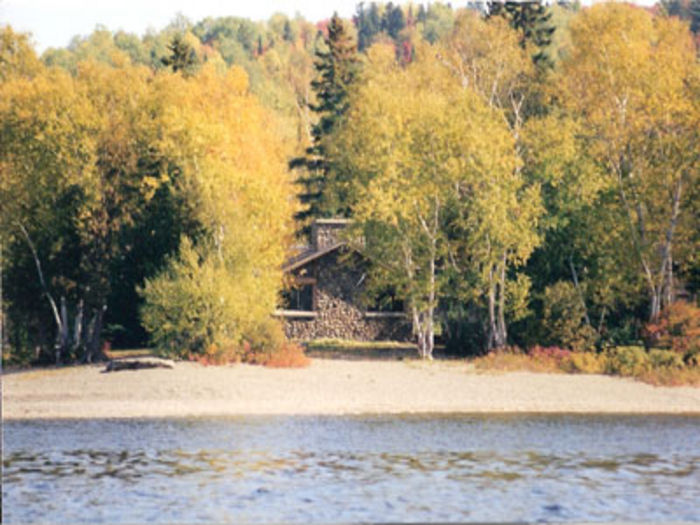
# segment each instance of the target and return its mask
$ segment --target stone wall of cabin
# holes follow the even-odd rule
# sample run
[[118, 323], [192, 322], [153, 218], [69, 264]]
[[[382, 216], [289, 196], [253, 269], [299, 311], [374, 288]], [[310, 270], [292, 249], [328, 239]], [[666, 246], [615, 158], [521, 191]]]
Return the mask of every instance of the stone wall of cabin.
[[408, 341], [411, 337], [411, 325], [408, 317], [366, 317], [361, 304], [366, 268], [361, 258], [354, 254], [349, 258], [340, 260], [342, 249], [325, 255], [299, 270], [304, 276], [316, 278], [314, 290], [314, 310], [317, 316], [310, 318], [283, 317], [286, 337], [296, 340], [308, 340], [320, 338], [334, 338], [364, 341], [385, 340]]

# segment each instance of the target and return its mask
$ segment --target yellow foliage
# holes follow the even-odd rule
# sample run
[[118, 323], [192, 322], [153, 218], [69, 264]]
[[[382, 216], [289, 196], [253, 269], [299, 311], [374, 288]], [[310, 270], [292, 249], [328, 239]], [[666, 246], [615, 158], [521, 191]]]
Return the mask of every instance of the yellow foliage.
[[[184, 268], [175, 265], [172, 275], [163, 275], [147, 283], [144, 296], [154, 304], [163, 304], [166, 309], [171, 297], [201, 297], [207, 315], [219, 312], [202, 332], [202, 340], [192, 345], [194, 351], [213, 344], [240, 346], [274, 310], [282, 278], [281, 267], [287, 246], [292, 234], [293, 194], [290, 177], [285, 165], [285, 152], [276, 132], [277, 121], [248, 92], [247, 74], [235, 66], [222, 76], [211, 64], [205, 64], [198, 73], [188, 78], [167, 74], [157, 80], [169, 84], [173, 99], [166, 112], [167, 123], [163, 146], [178, 160], [182, 170], [183, 184], [196, 206], [194, 212], [207, 231], [206, 237], [199, 242], [196, 253], [180, 252], [196, 281], [187, 286]], [[146, 325], [155, 332], [160, 331], [158, 310], [144, 309]], [[165, 340], [177, 339], [178, 323], [187, 323], [186, 318], [176, 317], [176, 322], [168, 332], [159, 336]], [[209, 283], [211, 288], [202, 292], [203, 283]], [[175, 286], [176, 290], [167, 293], [168, 286]]]

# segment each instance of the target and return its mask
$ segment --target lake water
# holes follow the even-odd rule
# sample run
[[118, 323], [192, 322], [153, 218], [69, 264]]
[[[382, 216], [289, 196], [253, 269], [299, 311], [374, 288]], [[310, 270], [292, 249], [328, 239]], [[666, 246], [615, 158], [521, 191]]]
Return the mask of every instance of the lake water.
[[2, 507], [4, 522], [250, 522], [473, 521], [700, 521], [700, 418], [661, 416], [453, 416], [301, 417], [255, 417], [164, 420], [93, 420], [4, 422]]

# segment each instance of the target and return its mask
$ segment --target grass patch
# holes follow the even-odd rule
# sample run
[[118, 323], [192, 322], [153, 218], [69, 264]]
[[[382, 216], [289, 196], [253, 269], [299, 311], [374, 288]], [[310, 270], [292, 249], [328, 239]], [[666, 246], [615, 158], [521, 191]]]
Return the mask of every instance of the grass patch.
[[313, 357], [340, 359], [375, 359], [379, 360], [386, 359], [410, 359], [418, 356], [416, 346], [410, 343], [393, 341], [358, 341], [328, 338], [309, 341], [305, 345], [308, 353]]
[[363, 341], [349, 340], [330, 338], [321, 338], [307, 342], [306, 347], [310, 350], [372, 350], [395, 349], [411, 349], [415, 350], [415, 345], [406, 342], [388, 341]]

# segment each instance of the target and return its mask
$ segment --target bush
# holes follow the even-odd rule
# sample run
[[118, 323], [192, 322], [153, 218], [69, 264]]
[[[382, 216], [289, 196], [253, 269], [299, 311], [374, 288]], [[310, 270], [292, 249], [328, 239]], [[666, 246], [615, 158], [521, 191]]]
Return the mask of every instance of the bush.
[[549, 344], [577, 350], [582, 350], [592, 347], [595, 343], [597, 335], [594, 329], [585, 322], [585, 309], [578, 292], [572, 283], [560, 281], [555, 284], [546, 288], [543, 299], [543, 329], [546, 340]]
[[183, 238], [177, 259], [172, 258], [163, 272], [146, 282], [140, 293], [146, 301], [141, 311], [144, 326], [150, 334], [158, 354], [176, 358], [200, 358], [209, 363], [233, 362], [252, 359], [250, 355], [277, 350], [283, 346], [285, 339], [280, 324], [269, 317], [274, 307], [275, 294], [271, 282], [257, 281], [253, 271], [240, 276], [238, 266], [221, 259], [205, 246], [194, 247], [188, 238]]
[[696, 367], [700, 368], [700, 349], [694, 349], [684, 354], [683, 359], [684, 363], [689, 367]]
[[249, 346], [249, 351], [256, 354], [268, 353], [276, 351], [285, 345], [286, 339], [280, 322], [270, 318], [265, 318], [256, 324], [244, 337]]
[[526, 353], [516, 347], [508, 347], [500, 350], [493, 351], [488, 354], [473, 361], [476, 368], [483, 370], [522, 371], [545, 373], [555, 373], [563, 371], [559, 363], [569, 352], [565, 350], [550, 348], [535, 347]]
[[679, 301], [674, 303], [661, 312], [657, 320], [646, 325], [643, 332], [645, 337], [645, 341], [648, 347], [654, 346], [675, 351], [681, 353], [700, 351], [700, 308], [685, 301]]
[[213, 343], [206, 348], [202, 353], [191, 353], [186, 356], [189, 360], [195, 361], [205, 366], [214, 365], [221, 365], [238, 362], [242, 361], [245, 349], [232, 343], [217, 344]]
[[544, 347], [537, 345], [528, 350], [528, 354], [536, 360], [546, 361], [547, 360], [551, 360], [557, 363], [561, 363], [569, 359], [572, 353], [570, 350], [563, 349], [556, 346]]
[[213, 258], [207, 260], [196, 251], [189, 239], [184, 238], [181, 245], [179, 256], [170, 260], [165, 270], [154, 278], [146, 280], [144, 287], [138, 291], [145, 300], [141, 315], [144, 326], [149, 333], [157, 353], [168, 357], [183, 358], [193, 354], [213, 356], [222, 348], [238, 342], [229, 289], [226, 285], [228, 281], [225, 270], [216, 264]]
[[686, 385], [700, 385], [700, 367], [688, 364], [680, 354], [667, 350], [656, 349], [647, 353], [642, 346], [617, 347], [610, 350], [605, 354], [598, 354], [590, 352], [573, 352], [555, 347], [544, 348], [535, 346], [526, 354], [516, 348], [493, 352], [472, 361], [478, 370], [524, 371], [551, 373], [561, 372], [595, 374], [605, 373], [625, 377], [631, 377], [655, 385], [677, 386]]
[[264, 359], [259, 363], [267, 367], [278, 368], [301, 368], [309, 366], [311, 360], [304, 354], [303, 349], [300, 345], [293, 343], [285, 343], [276, 350], [266, 355]]
[[568, 365], [571, 372], [587, 374], [601, 374], [605, 372], [607, 367], [607, 360], [605, 355], [591, 352], [578, 352], [576, 353], [572, 353]]
[[685, 364], [682, 355], [672, 351], [660, 349], [653, 349], [649, 351], [648, 355], [651, 366], [655, 369], [661, 368], [678, 369], [684, 368]]
[[607, 366], [606, 371], [611, 374], [625, 376], [638, 376], [651, 370], [652, 366], [650, 359], [644, 348], [637, 346], [630, 346], [626, 347], [619, 347], [608, 350], [607, 357]]

